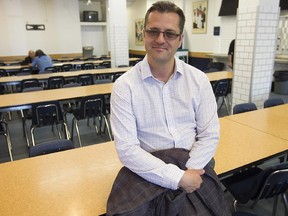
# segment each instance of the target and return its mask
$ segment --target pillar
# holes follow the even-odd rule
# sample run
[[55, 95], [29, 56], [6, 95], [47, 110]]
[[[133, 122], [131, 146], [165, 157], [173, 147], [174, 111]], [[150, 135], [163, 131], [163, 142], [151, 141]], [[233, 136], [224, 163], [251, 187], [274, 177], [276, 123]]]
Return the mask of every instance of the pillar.
[[232, 89], [232, 107], [237, 104], [242, 103], [251, 102], [255, 103], [258, 108], [262, 108], [265, 100], [269, 98], [274, 69], [274, 63], [279, 17], [280, 13], [279, 0], [239, 0], [239, 3], [237, 15], [237, 25], [234, 58], [234, 73]]
[[129, 59], [128, 34], [127, 19], [127, 15], [126, 0], [107, 0], [108, 4], [108, 21], [109, 31], [108, 35], [109, 35], [111, 61], [111, 65], [112, 67], [116, 67], [120, 65], [129, 65]]

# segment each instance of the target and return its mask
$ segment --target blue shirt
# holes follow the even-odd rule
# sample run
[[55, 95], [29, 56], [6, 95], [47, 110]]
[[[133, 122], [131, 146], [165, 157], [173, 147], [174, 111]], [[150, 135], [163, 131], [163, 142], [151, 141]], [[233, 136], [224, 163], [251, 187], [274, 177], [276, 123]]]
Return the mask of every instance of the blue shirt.
[[45, 68], [50, 67], [54, 66], [53, 65], [53, 63], [51, 57], [47, 55], [46, 55], [39, 57], [35, 57], [32, 63], [32, 67], [36, 67], [35, 66], [39, 68], [39, 73], [41, 73], [45, 72]]
[[185, 172], [172, 164], [166, 164], [162, 161], [148, 153], [158, 150], [173, 148], [183, 148], [189, 150], [190, 159], [186, 162], [186, 167], [192, 169], [202, 169], [210, 161], [214, 154], [219, 140], [219, 122], [217, 112], [217, 106], [214, 94], [210, 83], [206, 74], [199, 70], [189, 65], [175, 57], [175, 71], [171, 78], [165, 83], [153, 77], [146, 56], [144, 60], [128, 71], [114, 82], [111, 98], [111, 122], [117, 151], [119, 158], [124, 165], [148, 181], [166, 188], [177, 189], [178, 183]]

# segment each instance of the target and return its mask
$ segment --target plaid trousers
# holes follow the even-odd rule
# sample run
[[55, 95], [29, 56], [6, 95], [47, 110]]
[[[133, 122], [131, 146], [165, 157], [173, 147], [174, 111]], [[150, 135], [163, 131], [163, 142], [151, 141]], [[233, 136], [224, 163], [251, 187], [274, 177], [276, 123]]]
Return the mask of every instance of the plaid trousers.
[[[208, 165], [204, 168], [206, 173], [202, 176], [203, 182], [200, 188], [192, 193], [187, 193], [181, 189], [175, 190], [167, 189], [149, 182], [145, 180], [125, 167], [120, 170], [116, 178], [109, 196], [107, 204], [107, 211], [106, 215], [111, 216], [121, 215], [122, 216], [192, 216], [231, 216], [231, 213], [225, 199], [220, 183], [216, 174], [211, 166]], [[187, 150], [179, 148], [163, 150], [150, 153], [167, 163], [171, 163], [176, 165], [181, 169], [186, 170], [185, 164], [189, 158], [189, 153]]]

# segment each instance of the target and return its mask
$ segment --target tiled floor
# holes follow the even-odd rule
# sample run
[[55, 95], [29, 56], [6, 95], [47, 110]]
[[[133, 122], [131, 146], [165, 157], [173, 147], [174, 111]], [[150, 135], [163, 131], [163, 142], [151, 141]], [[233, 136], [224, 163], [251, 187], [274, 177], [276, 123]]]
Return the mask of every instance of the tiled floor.
[[[13, 148], [13, 154], [14, 160], [19, 160], [28, 157], [28, 149], [23, 135], [21, 121], [19, 117], [19, 113], [13, 112], [12, 120], [8, 121], [10, 130]], [[91, 145], [103, 142], [109, 141], [109, 138], [107, 134], [96, 135], [95, 130], [93, 126], [87, 126], [85, 121], [81, 121], [80, 127], [82, 142], [83, 146]], [[272, 215], [273, 199], [267, 200], [262, 200], [257, 204], [253, 210], [252, 210], [247, 207], [240, 207], [241, 210], [257, 213], [260, 216], [268, 216]], [[39, 133], [37, 133], [36, 139], [36, 143], [49, 140], [55, 138], [56, 134], [52, 132], [51, 127], [43, 128], [37, 129]], [[7, 162], [9, 161], [9, 157], [7, 147], [4, 140], [3, 135], [0, 138], [0, 163]], [[288, 103], [288, 95], [278, 95], [271, 92], [271, 98], [280, 97], [284, 99], [285, 103]], [[284, 207], [281, 201], [278, 210], [277, 216], [284, 215]], [[229, 204], [232, 204], [233, 199], [230, 194], [226, 191], [225, 195]], [[220, 117], [227, 115], [227, 112], [224, 106], [219, 113]], [[72, 116], [68, 116], [68, 122], [69, 130], [71, 130], [71, 124]], [[74, 133], [74, 142], [76, 147], [79, 146], [76, 135]], [[28, 121], [27, 125], [30, 125], [30, 122]]]

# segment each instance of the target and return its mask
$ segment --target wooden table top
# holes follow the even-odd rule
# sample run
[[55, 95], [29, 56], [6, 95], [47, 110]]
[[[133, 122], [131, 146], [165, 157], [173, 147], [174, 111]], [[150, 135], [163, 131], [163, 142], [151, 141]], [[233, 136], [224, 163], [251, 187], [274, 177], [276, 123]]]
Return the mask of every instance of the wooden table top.
[[255, 111], [247, 112], [228, 116], [224, 117], [232, 121], [237, 122], [250, 127], [275, 136], [283, 139], [288, 140], [288, 104], [283, 104], [285, 105], [281, 105], [273, 107], [267, 108], [259, 109]]
[[[50, 215], [65, 216], [69, 215], [86, 216], [93, 216], [105, 213], [107, 200], [116, 176], [122, 166], [118, 158], [113, 142], [102, 143], [57, 153], [0, 164], [0, 171], [1, 175], [0, 182], [0, 200], [1, 204], [0, 213], [1, 216], [19, 215], [28, 216], [45, 216]], [[227, 119], [221, 117], [220, 121], [221, 127], [221, 135], [220, 142], [215, 157], [216, 165], [215, 169], [217, 174], [222, 174], [262, 159], [287, 150], [287, 141], [262, 132], [260, 131]]]
[[[60, 66], [64, 64], [68, 64], [79, 65], [86, 63], [100, 64], [101, 63], [104, 61], [112, 61], [109, 59], [105, 60], [95, 60], [89, 61], [91, 60], [87, 61], [76, 61], [60, 62], [54, 63], [53, 66]], [[8, 73], [9, 71], [10, 70], [18, 70], [22, 68], [32, 67], [31, 66], [31, 65], [13, 65], [9, 66], [0, 66], [1, 69], [5, 69]], [[134, 58], [129, 58], [129, 61], [136, 61], [141, 60], [141, 58], [137, 58], [133, 57]]]
[[[36, 74], [30, 75], [14, 76], [0, 77], [0, 83], [3, 83], [11, 85], [17, 83], [21, 82], [24, 79], [28, 79], [35, 78], [41, 80], [45, 80], [49, 78], [50, 77], [56, 76], [73, 77], [83, 74], [90, 73], [94, 75], [101, 74], [110, 74], [122, 72], [126, 72], [133, 67], [123, 67], [121, 68], [107, 68], [103, 69], [83, 70], [76, 71], [62, 72], [52, 73]], [[233, 78], [233, 72], [227, 71], [222, 71], [218, 72], [213, 72], [207, 73], [208, 79], [211, 81], [216, 81], [220, 79]]]
[[87, 70], [71, 71], [63, 72], [51, 73], [35, 74], [31, 75], [27, 75], [17, 76], [18, 75], [12, 76], [0, 77], [0, 83], [4, 83], [6, 84], [13, 85], [20, 82], [25, 79], [30, 79], [35, 78], [41, 80], [46, 80], [50, 77], [58, 76], [69, 77], [75, 77], [82, 74], [87, 74], [89, 73], [94, 75], [103, 74], [111, 74], [115, 73], [124, 72], [128, 71], [131, 67], [125, 67], [121, 68], [109, 68], [97, 69]]
[[6, 108], [10, 110], [17, 110], [24, 108], [21, 106], [30, 105], [34, 103], [47, 101], [58, 100], [65, 100], [87, 96], [97, 94], [107, 94], [111, 93], [112, 89], [113, 83], [109, 83], [105, 84], [101, 84], [84, 86], [67, 88], [54, 89], [48, 90], [28, 92], [9, 94], [0, 95], [0, 107], [3, 111]]
[[85, 216], [93, 216], [105, 213], [106, 209], [106, 202], [116, 175], [122, 166], [118, 158], [113, 142], [108, 143], [98, 144], [57, 153], [0, 164], [0, 171], [1, 175], [0, 182], [0, 188], [1, 192], [0, 197], [1, 206], [0, 211], [1, 216], [21, 215], [22, 216], [66, 216], [70, 215]]
[[264, 132], [258, 130], [242, 124], [230, 120], [226, 118], [220, 118], [220, 123], [221, 127], [220, 132], [220, 140], [218, 148], [215, 155], [215, 170], [218, 175], [224, 174], [235, 170], [242, 167], [270, 157], [275, 156], [279, 153], [284, 152], [288, 150], [288, 141]]
[[222, 79], [232, 79], [233, 77], [233, 72], [229, 71], [220, 71], [218, 72], [210, 72], [205, 74], [208, 76], [208, 77], [210, 81], [210, 82], [215, 81]]

